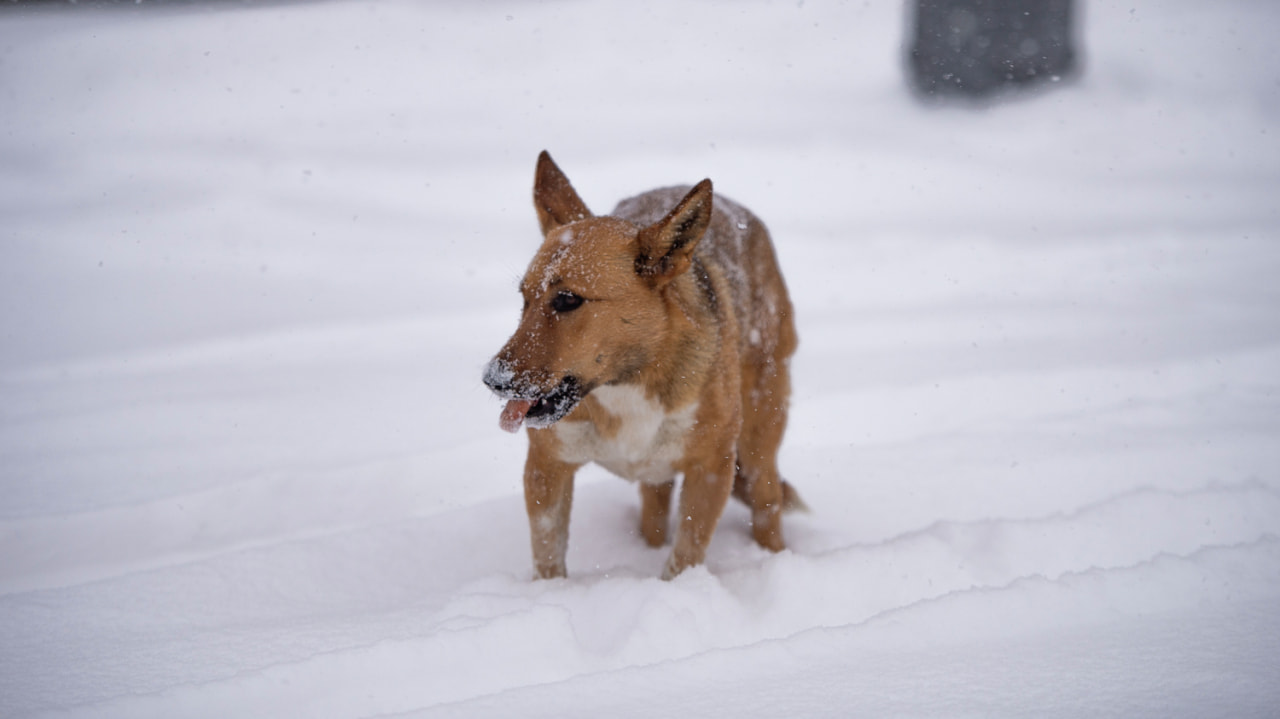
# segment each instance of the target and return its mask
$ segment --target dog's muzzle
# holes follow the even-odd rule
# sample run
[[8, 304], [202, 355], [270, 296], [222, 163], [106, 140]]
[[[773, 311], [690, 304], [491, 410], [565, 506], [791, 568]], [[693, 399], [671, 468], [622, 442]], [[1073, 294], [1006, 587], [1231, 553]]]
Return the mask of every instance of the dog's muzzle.
[[566, 376], [548, 392], [539, 391], [534, 383], [523, 379], [503, 360], [496, 358], [486, 367], [483, 377], [484, 383], [499, 397], [508, 400], [500, 416], [500, 426], [507, 432], [517, 432], [522, 424], [535, 429], [546, 428], [563, 418], [572, 411], [586, 394], [578, 380], [572, 376]]

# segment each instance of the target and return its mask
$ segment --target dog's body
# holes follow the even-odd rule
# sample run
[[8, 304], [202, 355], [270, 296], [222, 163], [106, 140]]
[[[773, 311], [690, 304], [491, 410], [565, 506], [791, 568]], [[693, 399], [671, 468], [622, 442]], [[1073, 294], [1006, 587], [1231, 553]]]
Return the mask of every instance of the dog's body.
[[723, 198], [712, 199], [710, 180], [691, 188], [658, 189], [621, 202], [610, 217], [594, 217], [545, 151], [539, 158], [533, 197], [545, 238], [520, 286], [526, 304], [518, 331], [486, 368], [484, 382], [507, 402], [501, 424], [512, 432], [527, 423], [530, 445], [523, 479], [536, 569], [540, 577], [564, 576], [573, 477], [579, 466], [593, 461], [641, 486], [641, 534], [651, 547], [665, 544], [674, 478], [684, 475], [674, 546], [663, 573], [668, 578], [701, 561], [731, 491], [753, 508], [753, 538], [768, 550], [782, 550], [781, 511], [801, 503], [777, 473], [776, 457], [785, 426], [789, 389], [788, 361], [796, 346], [792, 309], [766, 229], [750, 212]]

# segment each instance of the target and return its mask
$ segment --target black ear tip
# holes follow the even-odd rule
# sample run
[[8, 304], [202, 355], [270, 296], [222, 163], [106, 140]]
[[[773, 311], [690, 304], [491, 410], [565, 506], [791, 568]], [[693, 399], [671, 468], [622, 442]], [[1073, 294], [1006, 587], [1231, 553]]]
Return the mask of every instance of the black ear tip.
[[544, 149], [539, 153], [536, 165], [538, 172], [559, 171], [558, 167], [547, 150]]
[[695, 203], [698, 205], [702, 205], [710, 201], [712, 197], [712, 184], [710, 179], [703, 179], [689, 190], [686, 194], [681, 204]]
[[548, 186], [558, 183], [567, 183], [567, 178], [565, 178], [563, 173], [546, 150], [542, 150], [539, 154], [536, 164], [535, 171], [535, 186], [539, 184], [545, 184]]

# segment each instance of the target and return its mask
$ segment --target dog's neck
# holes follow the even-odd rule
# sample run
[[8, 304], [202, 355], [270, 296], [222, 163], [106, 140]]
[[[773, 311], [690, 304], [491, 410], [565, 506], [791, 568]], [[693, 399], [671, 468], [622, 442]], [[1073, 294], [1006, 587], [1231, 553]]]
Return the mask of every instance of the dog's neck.
[[[737, 330], [736, 319], [717, 298], [726, 296], [727, 288], [718, 271], [696, 261], [689, 271], [672, 281], [663, 291], [664, 301], [671, 303], [676, 311], [668, 313], [670, 320], [663, 343], [665, 348], [657, 355], [661, 360], [651, 359], [637, 374], [633, 382], [644, 389], [646, 396], [653, 397], [669, 411], [677, 410], [697, 400], [699, 389], [705, 385], [705, 376], [714, 371], [736, 371], [736, 336], [729, 336]], [[735, 356], [722, 367], [716, 367], [716, 357], [722, 357], [726, 350]]]

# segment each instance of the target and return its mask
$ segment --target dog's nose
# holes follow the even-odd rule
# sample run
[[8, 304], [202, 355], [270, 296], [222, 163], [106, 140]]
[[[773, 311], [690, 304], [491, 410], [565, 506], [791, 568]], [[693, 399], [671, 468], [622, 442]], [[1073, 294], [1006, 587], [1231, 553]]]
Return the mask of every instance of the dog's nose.
[[492, 391], [498, 394], [511, 391], [515, 375], [509, 364], [497, 357], [496, 357], [487, 364], [482, 377], [483, 383]]

